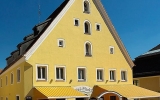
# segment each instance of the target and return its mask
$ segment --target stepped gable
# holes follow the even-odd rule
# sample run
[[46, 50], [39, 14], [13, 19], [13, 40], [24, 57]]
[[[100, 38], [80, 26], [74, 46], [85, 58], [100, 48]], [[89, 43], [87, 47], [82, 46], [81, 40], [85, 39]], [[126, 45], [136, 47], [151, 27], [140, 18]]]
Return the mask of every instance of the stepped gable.
[[43, 22], [38, 24], [34, 26], [32, 30], [33, 30], [33, 33], [28, 35], [23, 38], [23, 42], [19, 43], [17, 46], [17, 50], [13, 51], [10, 56], [6, 58], [7, 65], [4, 69], [3, 71], [5, 71], [7, 69], [13, 64], [21, 58], [32, 46], [39, 38], [44, 32], [51, 23], [59, 14], [67, 4], [69, 1], [70, 0], [65, 0], [50, 16]]

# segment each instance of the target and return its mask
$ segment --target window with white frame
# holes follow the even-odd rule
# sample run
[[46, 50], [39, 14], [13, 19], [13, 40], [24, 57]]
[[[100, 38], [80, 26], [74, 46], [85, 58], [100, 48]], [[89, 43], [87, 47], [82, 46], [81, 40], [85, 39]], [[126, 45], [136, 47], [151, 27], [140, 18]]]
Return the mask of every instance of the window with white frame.
[[97, 69], [96, 71], [97, 77], [97, 81], [103, 81], [103, 69]]
[[18, 96], [16, 96], [16, 100], [20, 100], [20, 97]]
[[110, 54], [114, 54], [114, 47], [112, 46], [110, 46], [109, 49]]
[[85, 21], [84, 24], [84, 33], [90, 35], [91, 33], [91, 25], [89, 21]]
[[88, 13], [86, 14], [90, 13], [90, 5], [88, 0], [85, 0], [83, 4], [84, 12], [84, 13]]
[[20, 69], [17, 69], [17, 82], [21, 82], [20, 81], [21, 76]]
[[36, 68], [37, 72], [37, 80], [47, 80], [47, 78], [48, 72], [47, 74], [48, 70], [47, 72], [48, 68], [48, 66], [46, 65], [37, 65], [37, 70]]
[[60, 47], [64, 47], [64, 39], [58, 39], [58, 46]]
[[127, 81], [127, 71], [121, 71], [121, 81]]
[[14, 76], [12, 72], [11, 74], [11, 84], [13, 84], [14, 80]]
[[86, 69], [84, 68], [78, 68], [78, 81], [85, 81], [86, 79]]
[[116, 70], [110, 70], [109, 74], [110, 72], [110, 81], [116, 81]]
[[85, 56], [92, 56], [92, 44], [90, 42], [86, 42], [85, 45]]
[[79, 26], [79, 19], [74, 19], [74, 24], [75, 26]]
[[99, 31], [101, 30], [101, 25], [97, 23], [96, 24], [96, 30]]
[[56, 80], [65, 80], [65, 67], [63, 66], [60, 66], [56, 67]]
[[8, 83], [8, 77], [6, 75], [6, 86]]

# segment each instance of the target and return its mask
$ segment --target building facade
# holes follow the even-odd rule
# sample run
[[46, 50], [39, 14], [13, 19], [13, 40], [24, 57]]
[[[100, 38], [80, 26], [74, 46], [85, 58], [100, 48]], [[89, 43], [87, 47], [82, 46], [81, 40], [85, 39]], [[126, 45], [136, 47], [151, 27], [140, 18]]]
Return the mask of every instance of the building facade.
[[1, 82], [0, 95], [1, 100], [54, 100], [59, 99], [63, 100], [67, 99], [76, 100], [92, 99], [119, 100], [126, 99], [143, 98], [158, 97], [160, 94], [152, 91], [135, 86], [132, 83], [132, 68], [134, 65], [120, 39], [101, 3], [100, 0], [64, 0], [64, 2], [43, 22], [37, 25], [33, 29], [33, 33], [23, 38], [24, 41], [17, 45], [17, 50], [13, 51], [10, 57], [6, 58], [7, 62], [7, 66], [3, 70], [0, 75]]
[[137, 57], [136, 57], [134, 62], [136, 66], [134, 67], [133, 68], [133, 74], [134, 80], [134, 84], [139, 86], [153, 91], [160, 92], [160, 71], [159, 67], [160, 63], [159, 58], [160, 60], [160, 45], [158, 45], [156, 46], [147, 52]]

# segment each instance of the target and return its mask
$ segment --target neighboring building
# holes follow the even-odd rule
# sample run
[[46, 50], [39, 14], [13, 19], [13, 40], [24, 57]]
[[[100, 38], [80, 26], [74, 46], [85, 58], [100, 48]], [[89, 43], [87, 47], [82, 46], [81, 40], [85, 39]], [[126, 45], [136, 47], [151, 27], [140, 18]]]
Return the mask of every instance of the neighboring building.
[[158, 92], [160, 92], [160, 44], [158, 45], [147, 52], [137, 57], [134, 62], [136, 66], [134, 68], [133, 66], [133, 70], [134, 84], [135, 84], [141, 87], [151, 90]]
[[13, 51], [10, 57], [7, 58], [7, 65], [1, 73], [0, 76], [0, 96], [1, 100], [54, 100], [58, 99], [63, 100], [82, 100], [92, 98], [90, 99], [111, 100], [117, 100], [139, 98], [144, 98], [159, 97], [160, 95], [159, 93], [155, 92], [135, 86], [132, 82], [132, 68], [134, 65], [121, 41], [101, 3], [100, 0], [65, 0], [44, 22], [37, 25], [33, 28], [34, 33], [25, 37], [23, 42], [17, 45], [17, 50]]

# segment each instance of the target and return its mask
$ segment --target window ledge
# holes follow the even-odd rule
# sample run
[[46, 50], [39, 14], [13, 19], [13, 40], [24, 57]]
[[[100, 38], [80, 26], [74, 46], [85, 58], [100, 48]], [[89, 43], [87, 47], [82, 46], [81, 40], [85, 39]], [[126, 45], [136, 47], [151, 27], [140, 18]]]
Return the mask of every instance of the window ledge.
[[86, 79], [78, 79], [78, 82], [86, 82]]
[[85, 57], [92, 57], [92, 55], [85, 55]]
[[78, 26], [76, 27], [80, 26], [76, 24], [73, 26]]
[[116, 80], [108, 80], [111, 82], [116, 82]]
[[90, 14], [90, 11], [85, 11], [82, 13], [89, 14]]
[[46, 79], [38, 79], [35, 81], [40, 82], [46, 82], [48, 80]]
[[64, 79], [56, 79], [56, 82], [64, 82], [66, 80]]
[[127, 82], [127, 80], [121, 80], [121, 82]]
[[86, 32], [83, 34], [90, 35], [92, 34], [90, 33], [86, 33]]
[[103, 82], [103, 80], [97, 80], [97, 82]]

